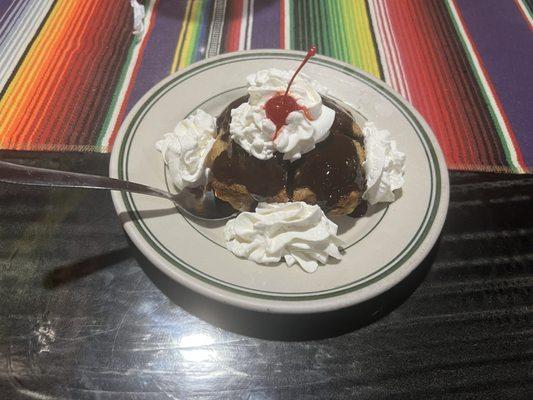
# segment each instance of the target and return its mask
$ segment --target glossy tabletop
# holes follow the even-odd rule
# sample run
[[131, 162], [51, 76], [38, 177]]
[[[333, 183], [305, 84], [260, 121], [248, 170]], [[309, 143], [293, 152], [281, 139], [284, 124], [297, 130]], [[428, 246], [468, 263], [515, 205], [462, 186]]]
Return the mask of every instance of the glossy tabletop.
[[[449, 214], [440, 240], [425, 262], [406, 281], [383, 295], [357, 307], [333, 313], [301, 317], [264, 315], [241, 311], [209, 301], [168, 280], [130, 244], [119, 223], [108, 192], [67, 189], [43, 189], [0, 184], [0, 399], [325, 399], [440, 398], [526, 399], [531, 392], [530, 374], [533, 357], [531, 342], [533, 266], [533, 177], [476, 173], [452, 172]], [[95, 154], [0, 152], [0, 159], [52, 168], [107, 175], [109, 156]]]

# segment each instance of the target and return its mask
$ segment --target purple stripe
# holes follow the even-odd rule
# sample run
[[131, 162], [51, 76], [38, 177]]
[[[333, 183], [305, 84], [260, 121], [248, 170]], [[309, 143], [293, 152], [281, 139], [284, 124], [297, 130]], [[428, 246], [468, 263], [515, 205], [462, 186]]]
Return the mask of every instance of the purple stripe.
[[157, 7], [157, 14], [151, 34], [146, 45], [137, 76], [129, 99], [128, 100], [127, 111], [129, 111], [138, 100], [152, 87], [157, 83], [169, 75], [175, 50], [183, 20], [187, 2], [182, 0], [160, 0]]
[[0, 19], [2, 18], [11, 4], [15, 2], [17, 0], [0, 0]]
[[280, 5], [280, 0], [255, 0], [254, 4], [251, 49], [264, 48], [279, 48], [280, 44]]
[[27, 10], [31, 4], [29, 0], [20, 0], [9, 9], [7, 13], [4, 13], [1, 19], [0, 24], [0, 45], [4, 44], [10, 36], [11, 32], [16, 31], [19, 26], [21, 21], [27, 12]]
[[467, 0], [455, 0], [462, 15], [467, 28], [501, 102], [505, 113], [508, 117], [527, 166], [533, 166], [533, 116], [531, 108], [533, 104], [533, 76], [532, 72], [533, 60], [533, 35], [529, 28], [527, 23], [514, 1], [490, 0], [477, 1]]

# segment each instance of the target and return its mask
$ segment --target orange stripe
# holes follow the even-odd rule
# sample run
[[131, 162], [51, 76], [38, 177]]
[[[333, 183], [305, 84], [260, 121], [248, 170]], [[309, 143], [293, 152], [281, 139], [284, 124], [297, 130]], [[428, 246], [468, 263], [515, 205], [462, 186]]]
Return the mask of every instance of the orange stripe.
[[[100, 7], [94, 2], [83, 2], [84, 9], [76, 10], [75, 18], [80, 22], [75, 25], [70, 24], [72, 29], [69, 34], [74, 40], [68, 41], [66, 47], [62, 49], [63, 55], [68, 55], [68, 58], [61, 57], [61, 60], [55, 61], [59, 64], [54, 79], [54, 85], [45, 91], [46, 95], [41, 95], [47, 99], [45, 102], [41, 102], [37, 108], [40, 118], [35, 122], [36, 128], [27, 140], [29, 142], [42, 143], [43, 139], [51, 143], [57, 142], [53, 139], [62, 133], [59, 130], [70, 129], [71, 125], [63, 123], [65, 118], [73, 116], [68, 114], [70, 110], [78, 108], [74, 105], [82, 101], [80, 90], [76, 90], [70, 87], [63, 86], [63, 84], [71, 83], [73, 79], [69, 79], [69, 75], [75, 73], [85, 77], [88, 75], [83, 72], [86, 68], [72, 68], [77, 66], [76, 60], [82, 57], [84, 53], [91, 44], [97, 45], [97, 37], [91, 38], [90, 43], [82, 42], [84, 35], [95, 17], [100, 17], [97, 13]], [[58, 105], [64, 106], [57, 112], [50, 108]], [[73, 94], [77, 97], [71, 99], [66, 98], [65, 101], [61, 101], [64, 97]], [[47, 132], [47, 136], [35, 137], [43, 132]], [[42, 123], [44, 118], [46, 118], [44, 125]], [[47, 125], [50, 129], [44, 129]], [[81, 84], [83, 82], [75, 82]]]
[[[2, 136], [0, 140], [2, 145], [7, 144], [11, 138], [7, 129], [13, 113], [19, 111], [18, 106], [24, 97], [20, 95], [24, 90], [24, 85], [28, 84], [30, 80], [24, 79], [25, 74], [28, 67], [35, 57], [35, 50], [44, 39], [43, 38], [47, 36], [46, 33], [50, 28], [51, 24], [50, 21], [54, 20], [63, 11], [57, 5], [52, 11], [43, 28], [40, 34], [33, 44], [16, 73], [15, 77], [11, 82], [3, 96], [0, 100], [0, 109], [7, 111], [0, 113], [0, 131]], [[13, 94], [19, 94], [19, 96], [12, 99]]]
[[75, 4], [75, 2], [63, 1], [63, 4], [57, 4], [36, 41], [34, 43], [27, 56], [24, 60], [15, 77], [0, 102], [0, 108], [9, 110], [0, 117], [0, 128], [5, 135], [1, 144], [8, 143], [13, 146], [21, 132], [13, 129], [13, 125], [29, 113], [28, 104], [33, 98], [32, 89], [39, 83], [38, 77], [43, 71], [43, 67], [54, 55], [54, 41], [58, 36], [69, 13]]
[[[10, 143], [21, 133], [11, 128], [12, 122], [20, 118], [21, 106], [27, 104], [28, 98], [26, 93], [34, 82], [35, 74], [39, 65], [44, 62], [46, 57], [39, 58], [40, 48], [44, 48], [45, 51], [48, 50], [47, 41], [50, 32], [54, 31], [54, 22], [60, 20], [65, 12], [58, 4], [54, 9], [41, 33], [30, 49], [28, 56], [24, 59], [23, 63], [17, 72], [15, 78], [8, 88], [0, 104], [4, 108], [9, 110], [1, 117], [0, 126], [5, 135], [3, 143]], [[24, 110], [27, 112], [25, 106]]]
[[[44, 82], [35, 87], [34, 97], [38, 99], [32, 106], [33, 111], [32, 113], [33, 117], [26, 123], [29, 128], [26, 132], [25, 136], [20, 138], [23, 143], [40, 143], [40, 139], [44, 136], [42, 122], [43, 118], [46, 118], [46, 123], [50, 124], [50, 119], [54, 118], [68, 110], [69, 104], [62, 104], [61, 107], [49, 113], [48, 109], [51, 101], [57, 96], [57, 91], [65, 90], [63, 76], [66, 72], [75, 73], [79, 73], [79, 71], [71, 70], [72, 65], [71, 62], [72, 58], [78, 56], [74, 51], [79, 29], [82, 22], [88, 18], [86, 14], [87, 8], [81, 8], [82, 4], [78, 3], [78, 7], [72, 9], [64, 23], [64, 28], [59, 34], [58, 39], [50, 53], [50, 60], [48, 65], [44, 65], [41, 74], [48, 77]], [[71, 22], [73, 18], [76, 18], [76, 23]], [[71, 101], [75, 101], [76, 97], [72, 97]], [[72, 94], [76, 92], [69, 92]]]
[[[67, 91], [63, 85], [65, 76], [70, 73], [80, 73], [69, 68], [72, 66], [71, 60], [79, 55], [75, 50], [84, 44], [78, 42], [81, 31], [91, 22], [91, 14], [87, 14], [96, 10], [96, 5], [91, 2], [78, 3], [78, 8], [72, 10], [66, 23], [65, 28], [60, 34], [52, 59], [49, 65], [53, 69], [46, 71], [50, 78], [45, 81], [41, 79], [41, 83], [34, 88], [34, 92], [32, 96], [38, 100], [32, 107], [31, 117], [26, 123], [28, 127], [26, 135], [20, 138], [22, 142], [34, 142], [38, 143], [41, 141], [36, 139], [42, 132], [42, 122], [46, 117], [46, 122], [50, 123], [55, 115], [54, 122], [58, 119], [59, 115], [64, 114], [65, 108], [56, 111], [54, 116], [53, 110], [49, 110], [52, 100], [59, 94], [68, 92]], [[75, 18], [77, 24], [70, 23], [73, 18]], [[77, 93], [74, 91], [68, 91], [70, 93]], [[89, 7], [92, 3], [92, 9]]]

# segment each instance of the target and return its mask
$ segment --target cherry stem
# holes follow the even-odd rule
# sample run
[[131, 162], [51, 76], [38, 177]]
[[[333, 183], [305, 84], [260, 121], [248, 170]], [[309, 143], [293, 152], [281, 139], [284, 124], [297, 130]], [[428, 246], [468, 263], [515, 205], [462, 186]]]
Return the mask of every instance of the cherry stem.
[[312, 45], [308, 51], [305, 57], [295, 72], [290, 80], [284, 95], [283, 103], [285, 103], [290, 88], [296, 76], [304, 66], [310, 58], [316, 54], [317, 49], [316, 45]]

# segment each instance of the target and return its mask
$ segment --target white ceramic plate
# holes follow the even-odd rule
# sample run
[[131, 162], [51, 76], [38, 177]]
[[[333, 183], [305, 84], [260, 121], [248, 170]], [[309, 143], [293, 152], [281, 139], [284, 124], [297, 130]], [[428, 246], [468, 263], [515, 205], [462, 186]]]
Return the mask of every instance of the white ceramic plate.
[[[311, 275], [296, 266], [289, 268], [283, 263], [273, 266], [263, 266], [236, 257], [224, 248], [223, 224], [200, 224], [185, 218], [166, 200], [142, 195], [114, 192], [113, 200], [126, 232], [144, 255], [170, 278], [208, 297], [243, 308], [269, 312], [294, 313], [313, 313], [343, 308], [366, 300], [383, 292], [405, 278], [427, 255], [440, 233], [447, 211], [449, 192], [448, 176], [443, 156], [434, 136], [422, 117], [402, 98], [383, 83], [350, 65], [326, 57], [316, 56], [306, 66], [304, 72], [328, 87], [330, 96], [341, 100], [355, 110], [360, 118], [374, 121], [378, 127], [390, 130], [402, 151], [407, 154], [405, 185], [397, 201], [389, 205], [370, 208], [366, 216], [356, 220], [349, 217], [336, 218], [341, 238], [349, 244], [343, 259], [321, 267]], [[301, 52], [262, 50], [227, 54], [206, 60], [169, 77], [150, 90], [129, 113], [117, 137], [111, 157], [110, 176], [168, 189], [163, 161], [153, 144], [190, 113], [199, 108], [216, 115], [230, 102], [245, 93], [246, 76], [261, 69], [272, 67], [294, 69], [303, 57]]]

